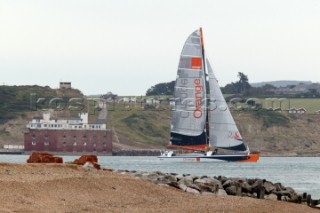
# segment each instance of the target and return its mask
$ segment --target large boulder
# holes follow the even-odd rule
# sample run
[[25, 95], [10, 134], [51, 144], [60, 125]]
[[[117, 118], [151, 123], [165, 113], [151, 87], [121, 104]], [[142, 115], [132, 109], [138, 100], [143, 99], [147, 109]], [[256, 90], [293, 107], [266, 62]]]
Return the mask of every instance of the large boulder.
[[29, 157], [27, 160], [27, 163], [63, 163], [63, 159], [60, 157], [53, 156], [52, 154], [44, 152], [33, 152]]
[[189, 193], [200, 194], [200, 191], [197, 190], [193, 188], [189, 187], [186, 188], [188, 189], [184, 190]]
[[163, 184], [167, 184], [173, 182], [177, 182], [177, 178], [173, 175], [167, 174], [163, 176], [158, 176], [157, 180], [160, 182], [165, 183]]
[[248, 182], [244, 182], [241, 184], [242, 190], [243, 192], [248, 193], [252, 193], [253, 192], [252, 187]]
[[96, 155], [83, 155], [78, 159], [74, 160], [73, 163], [83, 165], [87, 162], [98, 163], [98, 159]]
[[285, 187], [280, 183], [275, 183], [274, 186], [276, 187], [276, 191], [281, 191], [285, 190]]
[[221, 182], [218, 180], [214, 178], [208, 177], [207, 178], [203, 178], [194, 180], [194, 182], [195, 184], [200, 183], [212, 185], [216, 185], [221, 189], [223, 188]]
[[96, 155], [82, 155], [80, 158], [73, 161], [74, 164], [83, 165], [87, 162], [89, 162], [93, 164], [96, 169], [100, 170], [101, 168], [99, 164], [98, 163], [98, 159]]
[[216, 177], [217, 176], [213, 177], [221, 182], [221, 184], [224, 184], [225, 182], [226, 180], [227, 182], [228, 178], [224, 176], [220, 176]]
[[202, 183], [198, 183], [195, 185], [198, 186], [198, 187], [202, 193], [203, 192], [217, 193], [219, 189], [219, 186], [215, 184]]
[[183, 184], [187, 186], [191, 185], [192, 183], [193, 185], [193, 178], [190, 176], [186, 176], [182, 178], [177, 182]]
[[219, 196], [227, 196], [227, 194], [225, 190], [223, 189], [218, 189], [218, 192], [216, 194]]
[[252, 186], [252, 191], [255, 192], [261, 191], [260, 190], [262, 186], [263, 188], [264, 180], [260, 179], [256, 179], [256, 181], [252, 184], [251, 188]]
[[201, 192], [206, 192], [215, 193], [220, 189], [218, 188], [222, 189], [222, 185], [221, 185], [220, 181], [217, 180], [213, 178], [201, 178], [203, 179], [198, 179], [194, 180], [194, 184], [195, 184], [199, 187]]
[[225, 189], [233, 185], [235, 185], [234, 181], [229, 179], [230, 180], [226, 180], [222, 185], [224, 189]]
[[172, 183], [168, 183], [168, 185], [174, 187], [183, 191], [186, 191], [187, 187], [188, 188], [185, 184], [176, 182], [170, 182]]
[[237, 193], [237, 187], [233, 185], [230, 186], [226, 188], [225, 189], [226, 193], [229, 195], [236, 195]]
[[277, 188], [276, 187], [272, 182], [267, 181], [263, 183], [263, 185], [265, 189], [266, 194], [271, 194], [274, 190], [275, 192]]

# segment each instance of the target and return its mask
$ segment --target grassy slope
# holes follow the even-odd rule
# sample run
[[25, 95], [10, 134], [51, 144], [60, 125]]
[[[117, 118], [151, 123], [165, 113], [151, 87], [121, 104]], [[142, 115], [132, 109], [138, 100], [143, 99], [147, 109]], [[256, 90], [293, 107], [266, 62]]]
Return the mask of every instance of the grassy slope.
[[157, 148], [165, 146], [169, 140], [170, 122], [171, 112], [168, 110], [144, 110], [139, 107], [132, 104], [131, 106], [131, 110], [124, 106], [120, 104], [120, 105], [115, 106], [114, 110], [109, 110], [107, 118], [109, 127], [114, 128], [115, 134], [117, 134], [119, 141], [114, 136], [114, 146], [119, 148], [123, 148], [123, 146], [136, 146], [142, 148]]

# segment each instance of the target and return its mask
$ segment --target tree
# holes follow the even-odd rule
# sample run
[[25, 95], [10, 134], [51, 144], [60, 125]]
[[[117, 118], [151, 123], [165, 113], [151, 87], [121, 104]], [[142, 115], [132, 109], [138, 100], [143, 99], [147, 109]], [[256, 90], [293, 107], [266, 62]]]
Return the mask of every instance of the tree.
[[175, 81], [170, 81], [172, 82], [164, 83], [160, 83], [153, 86], [147, 90], [146, 94], [147, 96], [156, 95], [173, 95], [174, 89]]
[[242, 93], [242, 94], [248, 91], [251, 87], [251, 85], [249, 84], [247, 75], [243, 74], [245, 73], [239, 72], [238, 71], [238, 75], [239, 81], [238, 80], [237, 85], [238, 93]]

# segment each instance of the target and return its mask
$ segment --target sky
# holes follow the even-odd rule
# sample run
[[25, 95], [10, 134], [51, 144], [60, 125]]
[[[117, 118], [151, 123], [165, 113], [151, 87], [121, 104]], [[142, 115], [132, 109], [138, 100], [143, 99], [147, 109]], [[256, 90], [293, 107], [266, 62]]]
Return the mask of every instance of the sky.
[[0, 0], [0, 85], [39, 85], [57, 88], [60, 81], [71, 81], [73, 87], [81, 90], [85, 95], [103, 94], [109, 91], [119, 95], [144, 95], [147, 89], [158, 83], [175, 80], [181, 50], [188, 35], [198, 28], [203, 27], [205, 49], [221, 86], [237, 80], [237, 73], [242, 72], [248, 75], [250, 82], [282, 80], [309, 80], [320, 83], [320, 1], [316, 0], [173, 0], [152, 1], [148, 0], [23, 0]]

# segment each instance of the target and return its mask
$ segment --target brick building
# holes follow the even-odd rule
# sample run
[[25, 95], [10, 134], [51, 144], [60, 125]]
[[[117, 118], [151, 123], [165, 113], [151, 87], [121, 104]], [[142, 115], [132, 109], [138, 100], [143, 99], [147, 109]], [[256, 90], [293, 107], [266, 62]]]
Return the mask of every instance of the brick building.
[[52, 118], [49, 112], [45, 112], [42, 117], [34, 117], [32, 121], [27, 125], [27, 129], [24, 135], [24, 146], [25, 152], [40, 151], [67, 153], [78, 153], [80, 154], [85, 153], [108, 154], [112, 154], [112, 131], [106, 128], [106, 124], [88, 124], [88, 113], [82, 113], [79, 118]]

